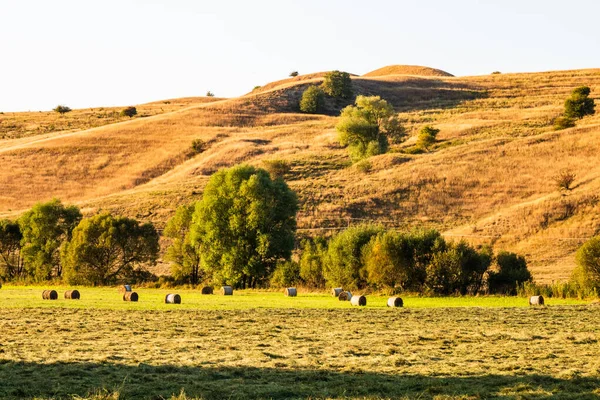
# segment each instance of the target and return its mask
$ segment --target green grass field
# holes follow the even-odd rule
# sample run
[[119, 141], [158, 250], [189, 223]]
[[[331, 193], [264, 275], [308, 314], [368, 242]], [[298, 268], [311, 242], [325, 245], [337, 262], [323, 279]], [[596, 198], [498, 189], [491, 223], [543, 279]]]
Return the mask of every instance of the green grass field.
[[[282, 293], [239, 291], [232, 296], [206, 295], [190, 290], [139, 289], [139, 303], [124, 303], [116, 288], [80, 288], [82, 300], [63, 300], [61, 287], [59, 301], [41, 300], [42, 288], [5, 286], [0, 291], [0, 398], [69, 398], [124, 399], [134, 398], [229, 399], [398, 399], [594, 399], [600, 397], [600, 307], [583, 302], [548, 299], [548, 307], [526, 308], [527, 299], [504, 297], [429, 298], [405, 297], [406, 308], [390, 309], [384, 306], [386, 297], [368, 296], [368, 307], [357, 308], [328, 296], [302, 293], [296, 298], [285, 298]], [[164, 305], [164, 296], [170, 292], [182, 294], [182, 305]]]

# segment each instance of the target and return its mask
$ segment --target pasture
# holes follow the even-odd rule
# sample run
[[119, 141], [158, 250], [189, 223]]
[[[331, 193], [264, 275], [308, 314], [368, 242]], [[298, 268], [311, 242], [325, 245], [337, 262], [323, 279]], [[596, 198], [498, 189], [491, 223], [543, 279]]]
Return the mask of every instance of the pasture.
[[[301, 293], [295, 298], [285, 298], [281, 292], [236, 291], [233, 296], [201, 295], [198, 290], [139, 289], [139, 303], [125, 303], [115, 288], [80, 288], [81, 300], [64, 300], [62, 288], [57, 288], [59, 300], [41, 300], [42, 287], [4, 286], [0, 291], [0, 398], [83, 398], [280, 399], [297, 398], [416, 399], [500, 399], [597, 398], [600, 394], [600, 362], [597, 358], [600, 334], [600, 307], [576, 300], [547, 299], [548, 307], [527, 308], [527, 299], [514, 297], [430, 298], [404, 297], [405, 307], [397, 310], [385, 307], [386, 297], [368, 296], [367, 307], [353, 307], [324, 294]], [[166, 293], [180, 293], [182, 305], [163, 304]]]

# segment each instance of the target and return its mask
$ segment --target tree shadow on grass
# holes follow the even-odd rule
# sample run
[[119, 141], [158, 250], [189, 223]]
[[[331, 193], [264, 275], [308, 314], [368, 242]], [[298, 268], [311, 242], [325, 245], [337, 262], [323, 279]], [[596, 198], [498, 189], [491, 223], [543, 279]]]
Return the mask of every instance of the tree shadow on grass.
[[600, 378], [582, 378], [562, 379], [538, 374], [514, 376], [492, 375], [457, 377], [440, 377], [362, 372], [351, 373], [323, 370], [272, 368], [199, 366], [195, 367], [164, 365], [155, 366], [144, 364], [133, 366], [108, 363], [52, 363], [48, 364], [0, 361], [0, 398], [70, 398], [80, 396], [86, 397], [118, 393], [118, 398], [148, 398], [152, 399], [169, 398], [184, 392], [187, 398], [217, 399], [251, 399], [348, 398], [375, 399], [384, 398], [431, 399], [435, 398], [532, 399], [599, 399]]

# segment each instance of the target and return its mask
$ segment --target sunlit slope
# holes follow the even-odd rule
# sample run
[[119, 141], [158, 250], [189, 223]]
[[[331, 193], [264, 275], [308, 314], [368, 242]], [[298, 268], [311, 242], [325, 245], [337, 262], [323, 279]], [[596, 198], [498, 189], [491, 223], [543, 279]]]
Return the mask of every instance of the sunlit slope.
[[[1, 164], [13, 166], [0, 171], [0, 211], [5, 215], [14, 215], [38, 201], [56, 197], [79, 204], [87, 212], [104, 209], [163, 224], [178, 205], [199, 198], [209, 175], [219, 168], [245, 162], [261, 166], [265, 160], [283, 159], [292, 167], [285, 177], [301, 201], [299, 224], [301, 234], [330, 234], [336, 228], [363, 221], [374, 221], [397, 227], [418, 225], [439, 228], [450, 238], [493, 244], [498, 249], [516, 250], [528, 256], [537, 280], [546, 281], [567, 278], [573, 266], [573, 253], [585, 238], [598, 232], [600, 224], [597, 193], [600, 188], [600, 116], [587, 117], [574, 128], [554, 133], [551, 122], [561, 111], [564, 100], [575, 86], [590, 85], [593, 97], [600, 93], [600, 69], [529, 74], [510, 74], [460, 78], [399, 76], [353, 77], [355, 91], [360, 94], [378, 94], [395, 105], [410, 137], [404, 144], [392, 147], [392, 153], [372, 158], [370, 172], [364, 172], [349, 163], [345, 149], [336, 144], [335, 117], [347, 102], [327, 101], [327, 115], [299, 115], [296, 105], [305, 87], [323, 80], [318, 76], [308, 80], [283, 82], [263, 91], [160, 115], [54, 137], [21, 139], [17, 142], [0, 141]], [[414, 142], [414, 136], [425, 123], [441, 128], [439, 144], [430, 153], [411, 155], [401, 152]], [[551, 178], [566, 167], [578, 174], [573, 191], [560, 193]], [[194, 139], [204, 140], [207, 149], [196, 155], [190, 151]]]
[[429, 76], [442, 76], [449, 77], [453, 76], [453, 75], [445, 71], [433, 68], [421, 66], [411, 65], [390, 65], [370, 72], [363, 75], [365, 77], [383, 76], [390, 75], [406, 75]]

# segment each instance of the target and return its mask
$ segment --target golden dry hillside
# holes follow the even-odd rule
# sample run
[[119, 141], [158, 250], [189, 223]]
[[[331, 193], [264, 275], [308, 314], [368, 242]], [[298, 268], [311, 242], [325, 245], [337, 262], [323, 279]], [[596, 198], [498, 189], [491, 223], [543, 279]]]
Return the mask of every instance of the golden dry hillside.
[[[439, 142], [429, 153], [412, 155], [402, 151], [414, 142], [414, 137], [392, 148], [390, 153], [372, 158], [370, 171], [365, 172], [350, 163], [345, 149], [336, 142], [336, 116], [346, 103], [327, 100], [326, 115], [298, 114], [298, 101], [305, 87], [322, 81], [322, 74], [282, 80], [238, 98], [191, 104], [164, 113], [83, 130], [21, 135], [0, 140], [0, 159], [4, 167], [0, 172], [0, 215], [13, 217], [37, 202], [55, 197], [78, 204], [88, 213], [102, 209], [164, 224], [178, 205], [198, 199], [209, 176], [217, 169], [243, 162], [260, 166], [269, 160], [286, 160], [292, 168], [284, 177], [300, 198], [299, 228], [302, 234], [326, 234], [346, 225], [372, 220], [394, 227], [419, 226], [434, 227], [444, 231], [448, 238], [465, 239], [474, 243], [492, 243], [496, 249], [510, 249], [526, 255], [538, 282], [567, 279], [574, 265], [574, 252], [586, 239], [600, 232], [600, 162], [600, 115], [581, 119], [575, 128], [554, 132], [552, 120], [561, 112], [564, 100], [575, 86], [590, 85], [593, 98], [600, 91], [600, 69], [522, 74], [501, 74], [471, 77], [391, 75], [352, 77], [356, 94], [379, 95], [393, 104], [412, 137], [427, 123], [440, 129]], [[561, 193], [552, 178], [564, 168], [577, 174], [573, 190]], [[192, 140], [202, 139], [208, 149], [198, 154], [191, 151]]]
[[411, 65], [390, 65], [370, 72], [363, 75], [365, 77], [370, 77], [392, 75], [406, 75], [429, 76], [439, 76], [452, 77], [453, 75], [449, 73], [442, 70], [427, 67]]

